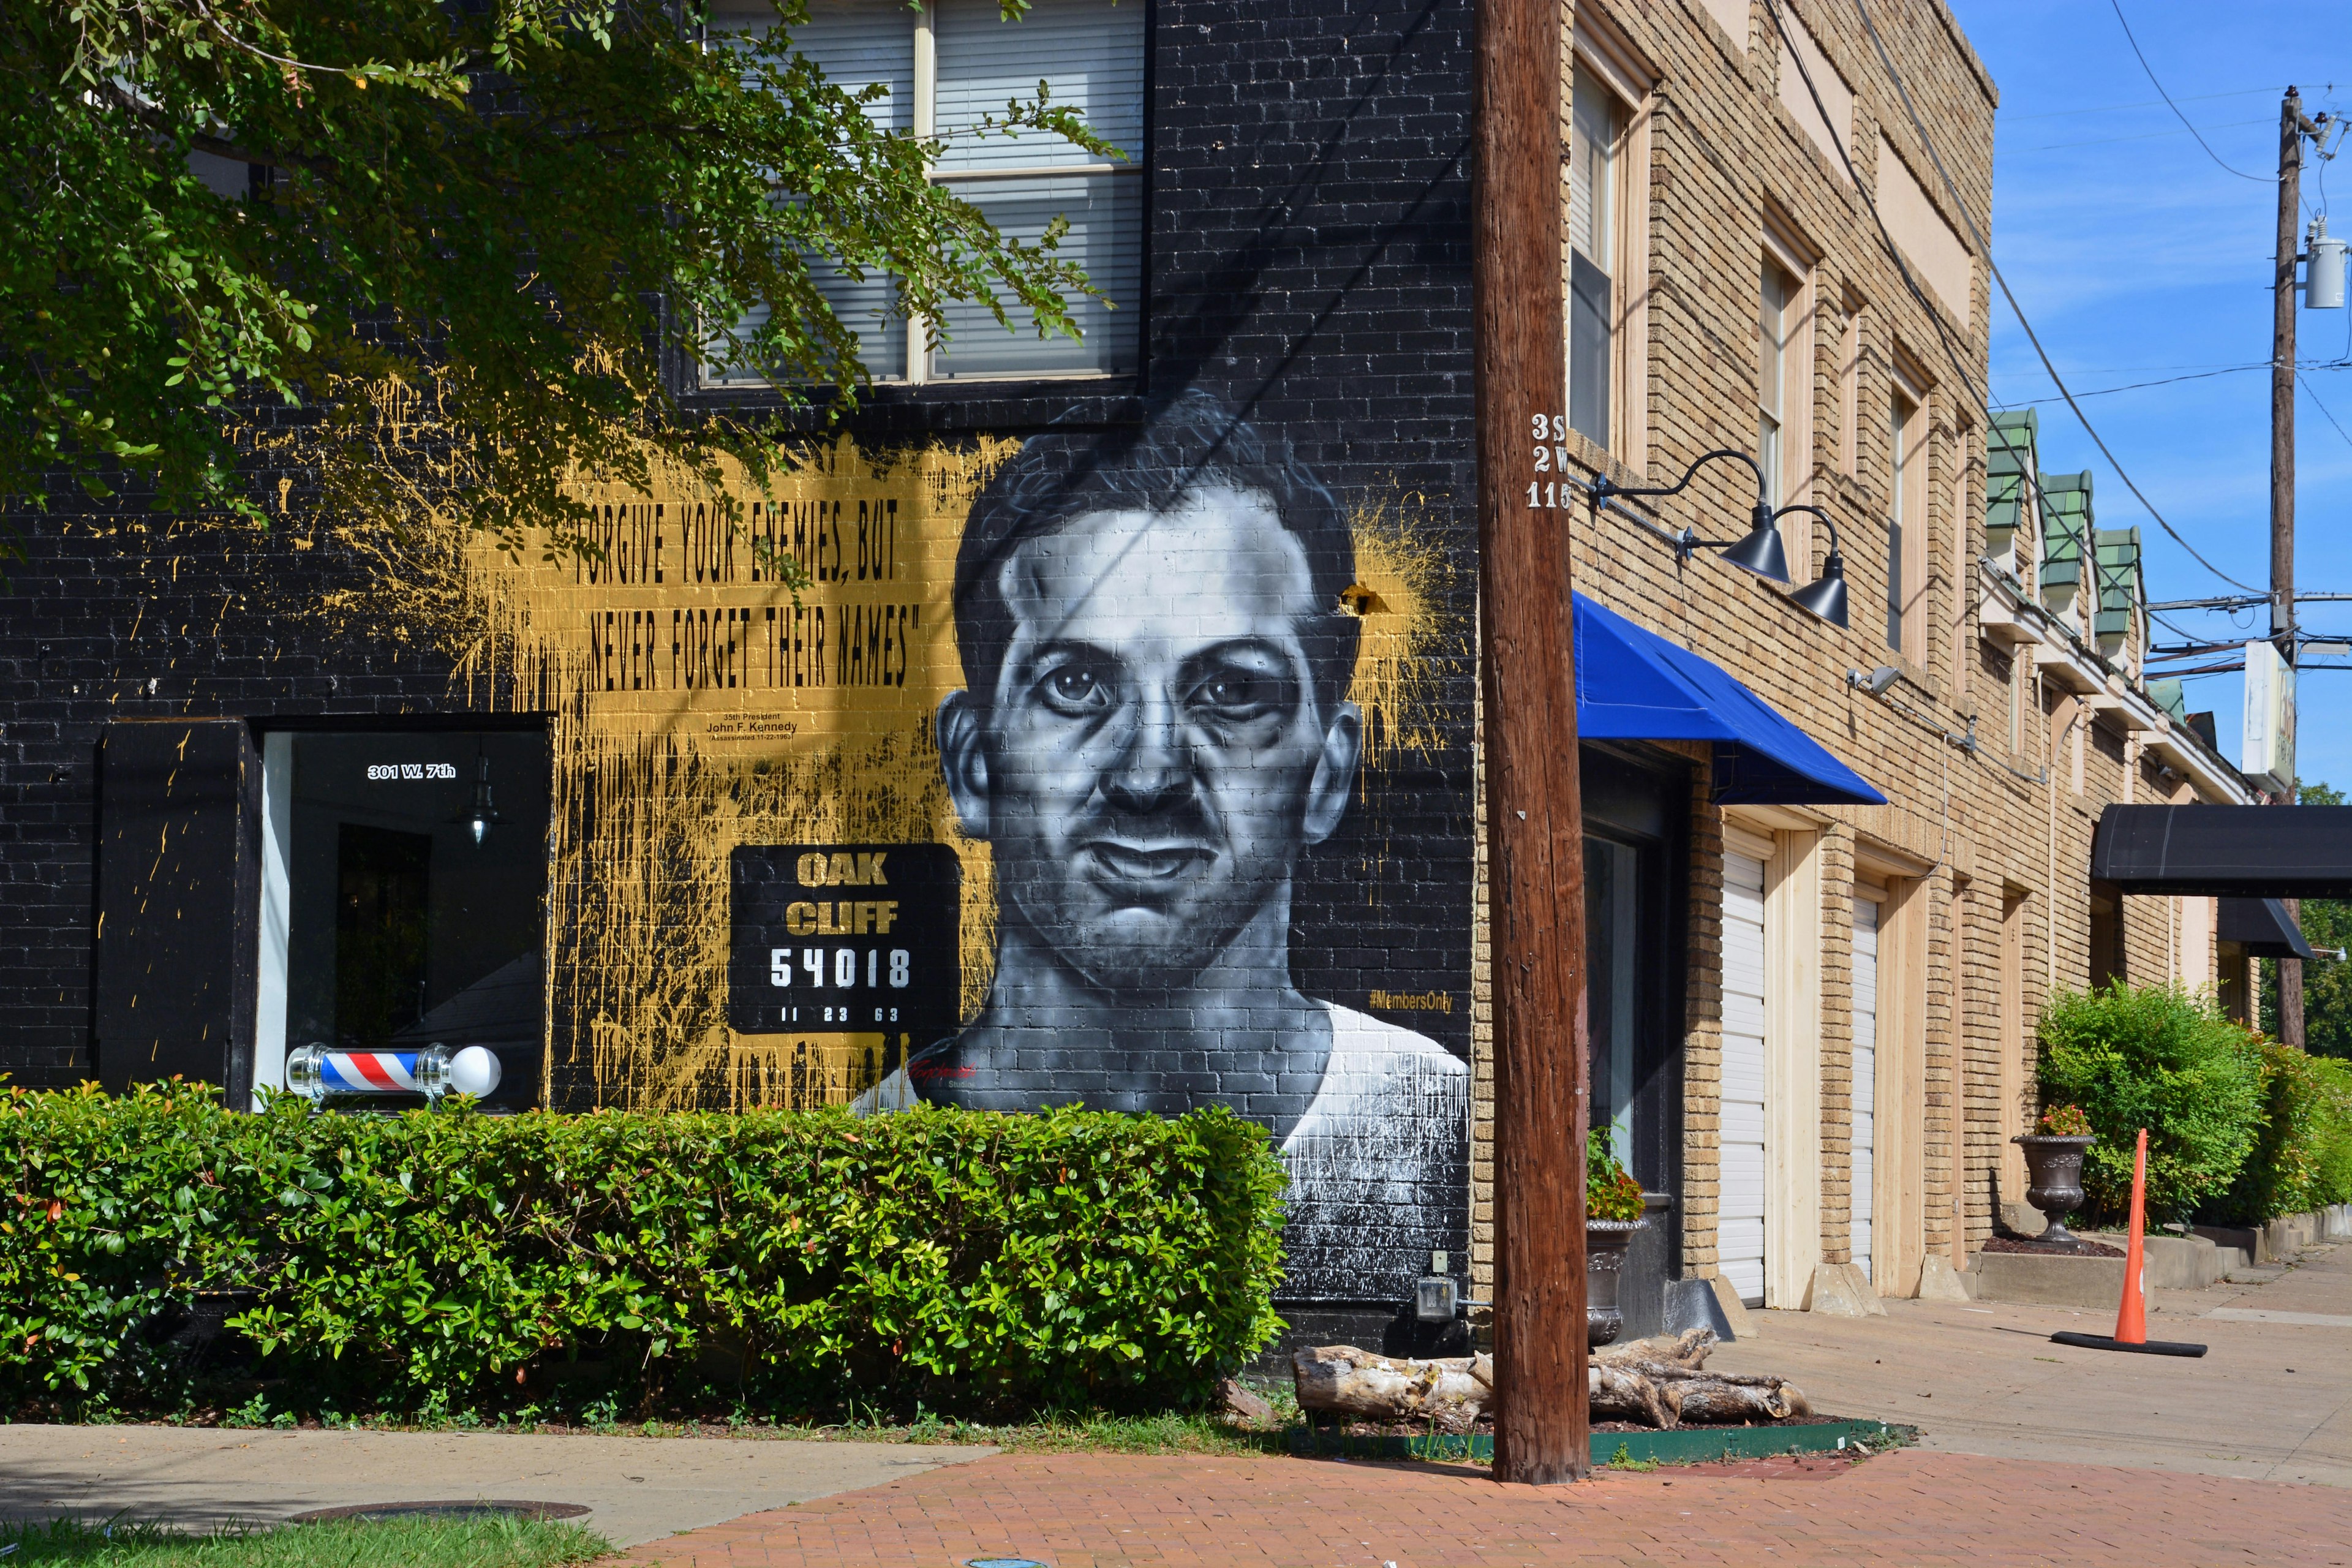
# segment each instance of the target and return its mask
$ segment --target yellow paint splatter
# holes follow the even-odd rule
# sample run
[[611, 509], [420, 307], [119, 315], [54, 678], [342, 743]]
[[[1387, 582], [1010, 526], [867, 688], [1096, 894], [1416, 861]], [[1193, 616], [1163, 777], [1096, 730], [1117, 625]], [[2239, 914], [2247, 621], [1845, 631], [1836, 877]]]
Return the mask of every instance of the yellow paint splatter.
[[1349, 695], [1364, 714], [1364, 770], [1376, 770], [1396, 751], [1433, 755], [1440, 748], [1438, 689], [1431, 660], [1449, 640], [1444, 610], [1451, 568], [1437, 546], [1412, 531], [1406, 502], [1393, 500], [1363, 507], [1350, 519], [1356, 558], [1356, 585], [1344, 598], [1362, 620], [1360, 652]]
[[[336, 546], [369, 565], [366, 584], [309, 607], [346, 636], [427, 644], [451, 658], [463, 707], [547, 715], [553, 763], [544, 1089], [561, 1062], [584, 1067], [595, 1102], [642, 1109], [836, 1103], [869, 1086], [907, 1050], [931, 1043], [868, 1034], [739, 1035], [726, 1022], [730, 853], [737, 846], [820, 842], [941, 843], [954, 847], [963, 868], [961, 947], [966, 1016], [983, 1002], [993, 969], [997, 913], [989, 847], [961, 835], [941, 782], [931, 721], [941, 699], [962, 685], [950, 601], [955, 552], [971, 500], [1018, 443], [992, 437], [874, 455], [845, 438], [787, 451], [766, 484], [724, 464], [716, 479], [656, 463], [645, 490], [584, 479], [570, 492], [592, 510], [585, 555], [545, 537], [517, 539], [472, 529], [447, 498], [463, 488], [451, 478], [342, 468], [331, 489]], [[1404, 752], [1435, 752], [1443, 726], [1430, 660], [1459, 638], [1444, 622], [1451, 566], [1414, 535], [1412, 502], [1399, 499], [1354, 518], [1363, 647], [1350, 693], [1365, 712], [1367, 772]], [[380, 442], [397, 449], [433, 422], [423, 395], [391, 382], [376, 389]], [[774, 571], [788, 554], [814, 579], [796, 595]]]

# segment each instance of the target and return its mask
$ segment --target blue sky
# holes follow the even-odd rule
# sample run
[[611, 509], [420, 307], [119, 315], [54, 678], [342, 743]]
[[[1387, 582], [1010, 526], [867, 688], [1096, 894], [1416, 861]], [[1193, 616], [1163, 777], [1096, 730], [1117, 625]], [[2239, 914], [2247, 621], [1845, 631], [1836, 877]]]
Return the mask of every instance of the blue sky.
[[[2259, 181], [2224, 172], [2162, 103], [2106, 0], [1948, 0], [2000, 89], [1992, 242], [1995, 258], [2060, 372], [2086, 414], [2144, 492], [2196, 549], [2232, 576], [2268, 588], [2269, 353], [2279, 98], [2289, 82], [2302, 88], [2306, 112], [2352, 110], [2352, 21], [2344, 4], [2191, 5], [2184, 0], [2123, 0], [2123, 11], [2158, 78], [2220, 158]], [[2352, 468], [2352, 310], [2300, 311], [2298, 358], [2306, 369], [2297, 409], [2299, 590], [2352, 592], [2352, 540], [2346, 532]], [[2095, 450], [2056, 392], [1997, 289], [1992, 302], [1992, 391], [1998, 406], [2039, 403], [2043, 467], [2055, 471], [2092, 468], [2100, 524], [2141, 526], [2153, 601], [2234, 593], [2162, 533]], [[2352, 670], [2303, 674], [2298, 770], [2303, 778], [2352, 785]], [[2189, 707], [2215, 710], [2223, 751], [2237, 756], [2242, 683], [2235, 674], [2190, 679]], [[2331, 186], [2345, 198], [2330, 226], [2352, 233], [2352, 135], [2344, 156], [2303, 181], [2307, 219]], [[2238, 617], [2170, 614], [2179, 627], [2210, 640], [2264, 634], [2268, 615], [2260, 608]], [[2307, 632], [2352, 631], [2352, 604], [2309, 606], [2301, 616]], [[2126, 392], [2106, 389], [2215, 370], [2225, 372]], [[2158, 641], [2185, 640], [2158, 626]]]

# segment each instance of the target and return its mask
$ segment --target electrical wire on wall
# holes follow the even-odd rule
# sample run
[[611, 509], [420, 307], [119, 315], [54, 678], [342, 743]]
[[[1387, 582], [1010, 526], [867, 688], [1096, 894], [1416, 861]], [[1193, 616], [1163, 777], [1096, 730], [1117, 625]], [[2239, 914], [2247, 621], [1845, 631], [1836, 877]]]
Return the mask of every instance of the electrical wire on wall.
[[[2202, 566], [2231, 585], [2256, 592], [2254, 586], [2224, 572], [2194, 548], [2147, 499], [2097, 431], [2060, 374], [1993, 258], [1990, 248], [1927, 132], [1899, 71], [1895, 68], [1864, 0], [1853, 0], [1880, 62], [1904, 105], [1914, 130], [2011, 309], [2050, 377], [2084, 429], [2126, 486], [2168, 535]], [[1978, 389], [1949, 340], [1949, 331], [1912, 276], [1880, 213], [1853, 167], [1849, 150], [1840, 147], [1841, 157], [1873, 217], [1907, 289], [1928, 312], [1947, 352], [1990, 423], [1991, 404]], [[1825, 124], [1830, 120], [1816, 86], [1789, 36], [1779, 0], [1766, 0], [1777, 29]], [[2038, 480], [2029, 479], [2039, 500], [2042, 494]]]
[[[1841, 145], [1838, 150], [1850, 179], [1875, 223], [1888, 254], [1905, 285], [1936, 329], [1947, 356], [1990, 427], [1993, 417], [1990, 404], [1978, 385], [1935, 304], [1927, 299], [1911, 271], [1853, 161], [1849, 150]], [[1908, 94], [1888, 58], [1865, 9], [1862, 15], [1882, 60], [1903, 99], [1924, 144], [1955, 204], [1959, 205], [1990, 269], [1999, 278], [1998, 268], [1991, 262], [1990, 249], [1958, 193], [1910, 103]], [[1797, 68], [1818, 114], [1825, 124], [1831, 122], [1824, 102], [1789, 33], [1780, 11], [1780, 0], [1767, 0], [1767, 6], [1788, 55]], [[2221, 572], [2188, 545], [2139, 491], [2112, 456], [2078, 407], [2074, 408], [2076, 416], [2137, 497], [2163, 527], [2207, 568], [2236, 586], [2252, 588]], [[1967, 737], [1954, 736], [1931, 720], [1924, 721], [1949, 743], [1959, 745], [1971, 755], [1982, 759], [1984, 754], [1973, 736], [1973, 722]], [[2038, 476], [2020, 466], [2021, 474], [2035, 498], [2037, 515], [2046, 515], [2047, 498], [2039, 482]], [[2050, 780], [2054, 763], [2045, 765], [2041, 776], [2030, 775], [2002, 761], [1994, 763], [2026, 783], [2042, 784]], [[2003, 279], [2000, 283], [2013, 311], [2040, 353], [2042, 348]], [[2102, 571], [2097, 563], [2095, 542], [2086, 536], [2081, 542], [2084, 559], [2091, 566], [2095, 584]], [[2072, 395], [2044, 352], [2042, 357], [2053, 383], [2073, 405]], [[2035, 675], [2037, 707], [2042, 696], [2041, 675], [2038, 667]], [[1922, 721], [1916, 714], [1906, 714], [1916, 722]], [[1884, 692], [1877, 693], [1882, 701], [1887, 700]], [[1857, 7], [1861, 9], [1861, 0], [1856, 0]]]

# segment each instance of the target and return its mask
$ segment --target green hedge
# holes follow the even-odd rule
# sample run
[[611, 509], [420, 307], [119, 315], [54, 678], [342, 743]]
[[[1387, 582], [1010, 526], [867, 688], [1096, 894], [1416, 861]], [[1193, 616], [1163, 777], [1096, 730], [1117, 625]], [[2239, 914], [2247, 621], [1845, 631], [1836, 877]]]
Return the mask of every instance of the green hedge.
[[50, 1403], [155, 1408], [187, 1403], [202, 1370], [155, 1331], [201, 1289], [253, 1286], [258, 1300], [230, 1322], [259, 1349], [249, 1374], [282, 1381], [279, 1407], [333, 1411], [561, 1409], [568, 1389], [596, 1388], [639, 1409], [722, 1400], [756, 1408], [820, 1409], [847, 1401], [954, 1410], [1131, 1406], [1191, 1401], [1280, 1328], [1269, 1300], [1278, 1278], [1281, 1169], [1260, 1128], [1217, 1110], [1173, 1121], [1073, 1110], [1014, 1117], [929, 1109], [861, 1121], [838, 1112], [485, 1117], [463, 1110], [386, 1118], [313, 1114], [284, 1099], [265, 1115], [229, 1114], [203, 1089], [162, 1088], [127, 1095], [11, 1090], [0, 1103], [0, 1412]]
[[2210, 1208], [2211, 1217], [2235, 1224], [2253, 1223], [2346, 1201], [2347, 1144], [2352, 1142], [2352, 1096], [2346, 1093], [2340, 1066], [2267, 1040], [2260, 1047], [2263, 1073], [2263, 1118], [2249, 1157], [2230, 1191]]
[[2309, 1063], [2325, 1093], [2326, 1109], [2315, 1130], [2313, 1187], [2316, 1205], [2352, 1203], [2352, 1061], [2314, 1056]]
[[2230, 1191], [2252, 1151], [2263, 1121], [2263, 1071], [2258, 1037], [2223, 1015], [2211, 997], [2171, 986], [2131, 987], [2119, 981], [2101, 989], [2056, 993], [2040, 1020], [2039, 1091], [2044, 1107], [2073, 1103], [2083, 1109], [2098, 1138], [2084, 1161], [2084, 1184], [2093, 1215], [2118, 1218], [2128, 1211], [2137, 1131], [2149, 1131], [2147, 1202], [2150, 1223], [2189, 1217]]

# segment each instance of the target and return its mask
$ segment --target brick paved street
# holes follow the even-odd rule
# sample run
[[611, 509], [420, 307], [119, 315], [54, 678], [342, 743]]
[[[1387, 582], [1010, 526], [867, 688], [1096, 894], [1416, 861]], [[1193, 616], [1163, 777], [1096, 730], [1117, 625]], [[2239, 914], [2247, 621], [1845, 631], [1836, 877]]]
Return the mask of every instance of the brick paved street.
[[637, 1549], [629, 1562], [668, 1568], [832, 1568], [880, 1564], [943, 1568], [983, 1555], [1027, 1555], [1055, 1568], [1175, 1563], [1424, 1568], [1438, 1564], [1737, 1564], [2074, 1565], [2352, 1564], [2352, 1511], [2341, 1489], [1913, 1451], [1858, 1463], [1777, 1461], [1740, 1468], [1605, 1474], [1591, 1485], [1561, 1489], [1500, 1488], [1476, 1468], [1281, 1459], [1008, 1455], [708, 1528]]
[[[941, 1568], [988, 1554], [1027, 1555], [1056, 1568], [1238, 1563], [1320, 1568], [1540, 1563], [2116, 1565], [2196, 1568], [2227, 1563], [2352, 1565], [2352, 1500], [2344, 1489], [2352, 1398], [2344, 1353], [2352, 1320], [2352, 1247], [2316, 1248], [2283, 1278], [2261, 1286], [2160, 1293], [2159, 1324], [2214, 1346], [2197, 1363], [2061, 1350], [2046, 1340], [2052, 1328], [2105, 1326], [2065, 1310], [1989, 1303], [1891, 1302], [1889, 1318], [1845, 1321], [1774, 1312], [1759, 1340], [1725, 1349], [1719, 1361], [1738, 1370], [1794, 1372], [1829, 1409], [1924, 1424], [1930, 1446], [1856, 1463], [1830, 1458], [1604, 1474], [1591, 1485], [1558, 1490], [1496, 1487], [1483, 1468], [1253, 1458], [1006, 1455], [744, 1518], [637, 1548], [632, 1562], [666, 1568], [789, 1568], [882, 1564]], [[2284, 1323], [2210, 1318], [2216, 1307], [2283, 1312], [2309, 1321]]]

